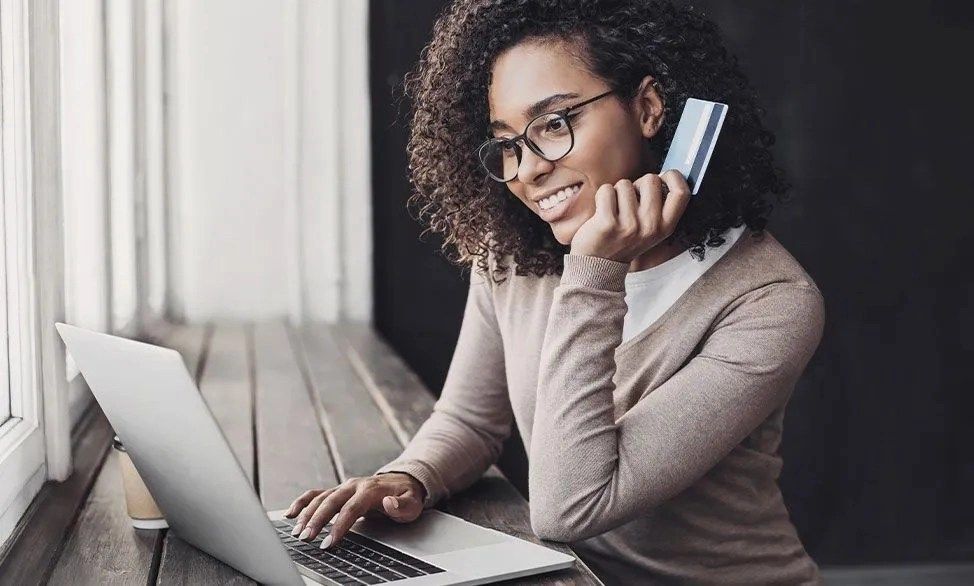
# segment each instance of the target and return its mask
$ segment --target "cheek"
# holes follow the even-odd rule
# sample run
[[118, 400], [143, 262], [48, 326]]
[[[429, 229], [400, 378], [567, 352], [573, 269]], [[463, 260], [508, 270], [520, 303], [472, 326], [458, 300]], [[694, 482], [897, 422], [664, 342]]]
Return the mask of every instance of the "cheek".
[[[617, 155], [612, 144], [607, 141], [587, 141], [583, 144], [576, 144], [570, 156], [574, 155], [570, 164], [584, 174], [589, 181], [596, 182], [604, 182], [603, 178], [610, 176], [612, 164]], [[596, 187], [601, 183], [595, 183]]]
[[643, 145], [641, 135], [633, 133], [631, 128], [626, 127], [618, 128], [606, 128], [599, 132], [589, 133], [579, 138], [570, 156], [575, 155], [570, 165], [584, 174], [590, 180], [593, 187], [592, 197], [594, 197], [594, 189], [603, 184], [613, 184], [623, 178], [635, 179], [640, 173], [641, 149]]

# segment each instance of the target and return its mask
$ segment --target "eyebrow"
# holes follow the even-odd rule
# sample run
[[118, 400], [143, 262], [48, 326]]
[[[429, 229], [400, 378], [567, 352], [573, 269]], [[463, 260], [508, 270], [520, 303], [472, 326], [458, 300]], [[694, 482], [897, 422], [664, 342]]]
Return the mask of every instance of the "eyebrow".
[[[571, 92], [569, 93], [561, 93], [552, 95], [536, 102], [526, 109], [523, 113], [524, 117], [528, 119], [533, 118], [548, 111], [552, 105], [565, 100], [579, 97], [578, 93]], [[495, 120], [490, 123], [489, 128], [490, 131], [505, 129], [515, 130], [506, 123], [499, 120]]]

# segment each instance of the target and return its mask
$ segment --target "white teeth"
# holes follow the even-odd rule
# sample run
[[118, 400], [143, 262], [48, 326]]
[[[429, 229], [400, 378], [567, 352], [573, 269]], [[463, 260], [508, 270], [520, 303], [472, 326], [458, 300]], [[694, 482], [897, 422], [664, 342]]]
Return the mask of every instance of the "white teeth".
[[573, 194], [578, 192], [580, 189], [580, 184], [572, 187], [566, 188], [551, 196], [540, 201], [539, 204], [542, 210], [550, 209]]

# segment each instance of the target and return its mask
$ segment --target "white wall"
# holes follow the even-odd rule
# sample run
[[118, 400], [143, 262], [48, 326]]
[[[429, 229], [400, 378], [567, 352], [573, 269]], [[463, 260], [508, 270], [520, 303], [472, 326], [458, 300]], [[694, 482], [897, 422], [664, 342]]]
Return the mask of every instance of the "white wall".
[[367, 67], [367, 1], [324, 0], [206, 0], [168, 0], [166, 21], [167, 153], [170, 206], [170, 303], [175, 317], [195, 321], [211, 319], [256, 319], [286, 315], [293, 319], [371, 318], [371, 249]]

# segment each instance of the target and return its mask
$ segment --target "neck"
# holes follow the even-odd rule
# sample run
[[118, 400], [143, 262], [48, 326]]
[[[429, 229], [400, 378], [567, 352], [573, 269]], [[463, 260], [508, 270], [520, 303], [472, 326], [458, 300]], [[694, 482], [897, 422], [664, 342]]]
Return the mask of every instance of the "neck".
[[674, 241], [668, 245], [662, 243], [650, 249], [634, 259], [630, 263], [629, 273], [648, 269], [659, 265], [677, 256], [686, 250], [689, 247], [679, 245]]

